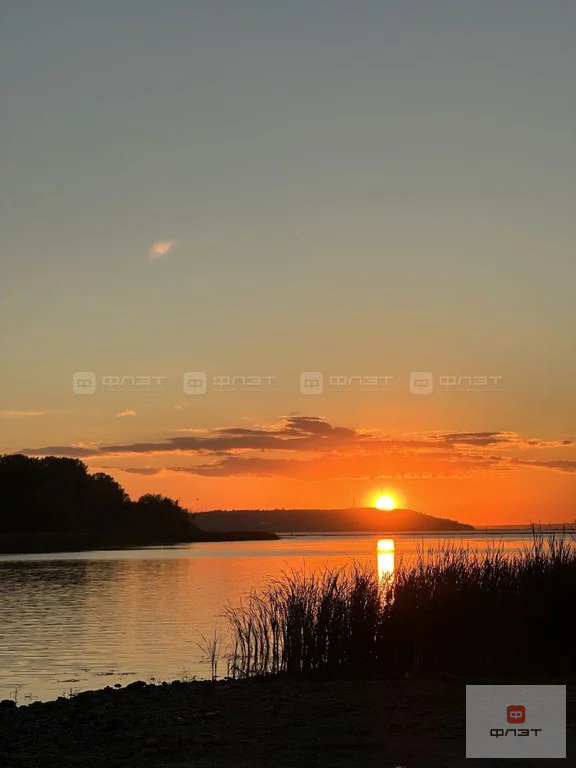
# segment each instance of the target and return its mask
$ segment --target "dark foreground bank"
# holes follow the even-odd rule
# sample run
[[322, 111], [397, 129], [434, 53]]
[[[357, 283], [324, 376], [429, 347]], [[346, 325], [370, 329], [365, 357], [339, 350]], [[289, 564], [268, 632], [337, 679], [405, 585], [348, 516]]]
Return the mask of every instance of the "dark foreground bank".
[[[394, 768], [401, 765], [410, 768], [483, 768], [482, 760], [465, 760], [465, 683], [436, 681], [295, 682], [279, 679], [213, 682], [176, 683], [154, 686], [136, 682], [119, 691], [110, 688], [48, 703], [36, 703], [18, 708], [4, 703], [0, 708], [0, 765], [4, 768], [65, 768], [82, 766], [104, 768], [282, 768], [305, 766], [324, 768]], [[576, 703], [574, 688], [568, 687], [568, 762], [576, 755], [574, 726]], [[526, 763], [512, 760], [492, 761], [490, 765], [517, 768]], [[557, 764], [552, 760], [539, 762], [540, 766]], [[549, 679], [530, 682], [567, 682]]]
[[0, 554], [32, 554], [87, 551], [109, 549], [124, 549], [151, 546], [170, 546], [180, 544], [208, 542], [266, 540], [276, 540], [281, 538], [273, 532], [249, 531], [206, 532], [197, 530], [193, 536], [172, 538], [131, 535], [125, 536], [113, 536], [95, 533], [69, 533], [51, 532], [0, 534]]

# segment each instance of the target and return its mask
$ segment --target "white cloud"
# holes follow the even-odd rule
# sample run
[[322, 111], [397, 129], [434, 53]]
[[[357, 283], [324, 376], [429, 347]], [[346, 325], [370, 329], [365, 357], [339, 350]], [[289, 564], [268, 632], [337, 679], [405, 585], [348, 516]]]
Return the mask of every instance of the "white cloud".
[[157, 260], [162, 258], [170, 253], [172, 249], [176, 246], [177, 242], [176, 240], [167, 240], [163, 241], [158, 241], [153, 244], [150, 248], [148, 252], [148, 256], [150, 260]]
[[45, 415], [45, 412], [37, 411], [6, 410], [0, 410], [0, 417], [30, 417], [41, 416]]
[[133, 416], [137, 415], [135, 414], [137, 413], [133, 410], [126, 410], [117, 414], [116, 415], [117, 418]]

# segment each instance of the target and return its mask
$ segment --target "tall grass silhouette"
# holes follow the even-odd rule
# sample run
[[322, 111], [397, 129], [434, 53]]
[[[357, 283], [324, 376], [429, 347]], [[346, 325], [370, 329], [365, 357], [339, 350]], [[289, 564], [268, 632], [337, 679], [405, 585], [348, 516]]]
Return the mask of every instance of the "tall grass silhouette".
[[573, 532], [546, 536], [534, 528], [532, 541], [520, 554], [510, 555], [500, 546], [493, 546], [480, 554], [469, 548], [446, 544], [438, 549], [420, 550], [414, 563], [399, 562], [394, 574], [379, 580], [374, 570], [354, 563], [344, 569], [316, 572], [292, 571], [271, 582], [265, 589], [251, 592], [243, 603], [226, 611], [235, 643], [229, 659], [229, 674], [234, 677], [286, 674], [293, 676], [330, 678], [347, 677], [390, 678], [446, 672], [458, 675], [562, 674], [576, 671], [576, 661], [571, 617], [576, 593], [576, 538]]

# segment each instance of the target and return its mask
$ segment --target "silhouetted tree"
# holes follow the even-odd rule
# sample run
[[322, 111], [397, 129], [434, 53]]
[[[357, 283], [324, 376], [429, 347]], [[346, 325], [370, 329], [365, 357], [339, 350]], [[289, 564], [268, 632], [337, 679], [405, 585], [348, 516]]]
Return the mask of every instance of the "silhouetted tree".
[[78, 459], [52, 456], [36, 458], [15, 454], [0, 456], [0, 533], [27, 533], [44, 532], [118, 534], [140, 538], [148, 537], [152, 540], [194, 538], [194, 533], [198, 531], [188, 512], [175, 501], [162, 495], [146, 494], [136, 502], [131, 501], [124, 489], [108, 474], [101, 472], [90, 474], [85, 464]]
[[157, 531], [161, 525], [163, 530], [176, 537], [183, 535], [190, 530], [192, 523], [190, 516], [176, 501], [159, 494], [144, 494], [134, 505], [138, 529], [148, 530], [152, 533]]

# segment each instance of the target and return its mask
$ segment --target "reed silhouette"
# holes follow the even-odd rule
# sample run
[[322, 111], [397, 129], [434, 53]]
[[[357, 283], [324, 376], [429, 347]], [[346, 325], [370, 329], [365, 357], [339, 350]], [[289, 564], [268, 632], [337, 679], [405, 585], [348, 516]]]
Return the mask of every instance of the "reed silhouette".
[[228, 608], [226, 614], [233, 630], [234, 648], [229, 659], [229, 674], [234, 677], [284, 674], [301, 677], [342, 678], [396, 678], [421, 675], [472, 676], [554, 675], [576, 672], [571, 616], [576, 583], [576, 544], [574, 532], [546, 536], [534, 529], [532, 542], [521, 554], [510, 556], [496, 546], [479, 555], [468, 548], [447, 545], [435, 551], [420, 552], [416, 562], [408, 566], [401, 562], [393, 575], [387, 574], [380, 582], [374, 571], [356, 564], [342, 570], [307, 574], [303, 571], [288, 572], [261, 591], [253, 591], [242, 605]]

